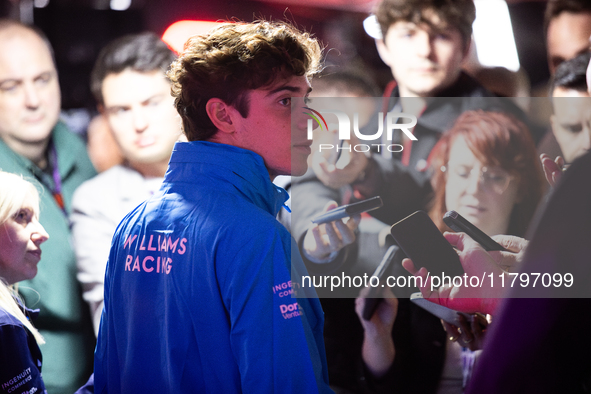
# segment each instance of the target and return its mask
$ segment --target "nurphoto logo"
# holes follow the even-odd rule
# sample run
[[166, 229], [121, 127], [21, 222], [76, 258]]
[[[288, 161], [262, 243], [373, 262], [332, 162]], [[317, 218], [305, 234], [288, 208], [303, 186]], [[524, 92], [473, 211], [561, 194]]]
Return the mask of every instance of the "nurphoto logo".
[[[394, 130], [400, 130], [410, 140], [416, 141], [417, 139], [412, 133], [411, 129], [417, 124], [417, 120], [416, 116], [409, 114], [392, 112], [388, 113], [384, 116], [383, 112], [377, 113], [378, 119], [378, 130], [372, 134], [364, 134], [360, 132], [359, 121], [359, 113], [355, 112], [353, 115], [353, 123], [347, 113], [333, 109], [325, 109], [318, 111], [308, 107], [304, 107], [308, 112], [303, 112], [311, 117], [307, 122], [307, 140], [313, 140], [313, 130], [319, 126], [322, 132], [328, 131], [335, 132], [336, 130], [330, 130], [329, 124], [334, 127], [338, 127], [338, 139], [340, 143], [334, 144], [322, 143], [318, 145], [319, 152], [330, 150], [345, 150], [359, 152], [368, 152], [373, 148], [379, 152], [383, 149], [392, 152], [399, 152], [403, 150], [402, 144], [392, 144], [393, 134]], [[348, 144], [342, 142], [351, 140], [351, 129], [358, 141], [374, 141], [374, 143]], [[329, 114], [335, 115], [338, 123], [328, 123], [324, 117]], [[384, 129], [386, 139], [388, 143], [383, 143]]]

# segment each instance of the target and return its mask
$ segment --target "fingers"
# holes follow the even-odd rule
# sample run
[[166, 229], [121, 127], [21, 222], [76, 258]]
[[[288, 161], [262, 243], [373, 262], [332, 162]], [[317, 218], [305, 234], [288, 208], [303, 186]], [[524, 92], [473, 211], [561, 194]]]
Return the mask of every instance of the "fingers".
[[473, 341], [474, 339], [474, 334], [473, 336], [471, 325], [466, 316], [462, 314], [458, 314], [458, 320], [460, 324], [461, 334], [461, 338], [464, 343], [469, 343]]
[[405, 258], [402, 262], [402, 266], [410, 273], [413, 275], [418, 276], [418, 269], [415, 267], [413, 262], [409, 258]]
[[471, 322], [471, 326], [472, 332], [476, 335], [481, 335], [485, 332], [487, 327], [489, 323], [484, 315], [480, 313], [475, 313], [477, 314], [474, 314]]
[[361, 220], [361, 216], [359, 213], [348, 218], [346, 222], [347, 228], [348, 226], [351, 231], [355, 231], [357, 228]]
[[557, 156], [554, 161], [546, 154], [542, 154], [540, 157], [542, 164], [545, 176], [549, 184], [554, 187], [559, 180], [565, 167], [565, 161], [561, 156]]
[[544, 154], [540, 157], [545, 177], [547, 181], [551, 186], [555, 186], [555, 173], [559, 171], [559, 168], [556, 162], [554, 162], [548, 155]]
[[560, 170], [563, 170], [565, 166], [565, 161], [562, 156], [557, 156], [555, 160], [556, 165], [558, 166]]
[[336, 201], [329, 201], [324, 207], [322, 211], [324, 213], [328, 212], [329, 211], [338, 207], [338, 205]]
[[492, 237], [493, 239], [508, 250], [514, 253], [518, 253], [526, 249], [528, 242], [526, 239], [520, 237], [507, 235], [497, 235]]
[[356, 237], [354, 231], [349, 227], [348, 222], [346, 225], [342, 220], [338, 220], [333, 222], [333, 226], [327, 223], [327, 229], [331, 227], [333, 232], [335, 226], [338, 233], [335, 230], [335, 234], [339, 237], [340, 236], [341, 243], [342, 243], [341, 247], [351, 244], [355, 241]]
[[443, 320], [441, 320], [441, 322], [447, 334], [449, 340], [453, 342], [455, 342], [461, 335], [459, 328]]
[[513, 236], [504, 235], [492, 236], [493, 239], [507, 249], [510, 252], [490, 252], [489, 254], [502, 269], [513, 271], [521, 262], [529, 241], [522, 238]]
[[410, 273], [415, 276], [421, 278], [420, 283], [422, 285], [420, 288], [423, 297], [434, 302], [439, 303], [439, 297], [438, 290], [431, 290], [432, 286], [431, 282], [431, 278], [428, 273], [427, 269], [423, 267], [417, 270], [413, 262], [410, 259], [406, 258], [402, 262], [402, 266]]
[[454, 247], [460, 251], [464, 250], [465, 234], [463, 233], [458, 233], [446, 232], [445, 231], [444, 236], [449, 243]]

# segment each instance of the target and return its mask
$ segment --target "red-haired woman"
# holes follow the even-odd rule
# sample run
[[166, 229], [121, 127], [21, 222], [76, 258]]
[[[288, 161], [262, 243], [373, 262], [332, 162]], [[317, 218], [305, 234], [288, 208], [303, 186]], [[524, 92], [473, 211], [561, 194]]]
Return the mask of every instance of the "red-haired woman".
[[544, 182], [536, 150], [527, 127], [521, 122], [506, 113], [479, 111], [467, 111], [459, 117], [453, 127], [441, 139], [433, 150], [431, 161], [434, 172], [432, 180], [434, 199], [429, 214], [441, 231], [450, 231], [443, 222], [442, 217], [448, 210], [455, 210], [483, 231], [488, 235], [509, 234], [523, 237], [543, 193]]

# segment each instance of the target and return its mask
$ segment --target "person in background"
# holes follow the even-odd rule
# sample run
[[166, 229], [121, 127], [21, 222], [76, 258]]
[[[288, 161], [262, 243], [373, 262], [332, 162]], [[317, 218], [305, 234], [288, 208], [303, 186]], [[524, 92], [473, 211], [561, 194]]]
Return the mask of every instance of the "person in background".
[[432, 179], [434, 195], [429, 215], [442, 232], [451, 231], [441, 219], [447, 211], [454, 210], [490, 236], [504, 234], [524, 236], [543, 194], [543, 179], [534, 144], [530, 134], [525, 125], [510, 115], [501, 113], [481, 111], [469, 111], [460, 116], [453, 127], [442, 138], [434, 150], [432, 161], [433, 174]]
[[126, 214], [158, 190], [162, 182], [174, 144], [181, 135], [180, 119], [174, 107], [174, 101], [170, 93], [170, 83], [165, 74], [171, 63], [177, 56], [152, 32], [121, 37], [105, 47], [97, 58], [91, 77], [91, 86], [100, 110], [106, 121], [124, 158], [124, 163], [115, 166], [82, 184], [74, 194], [71, 219], [74, 244], [77, 258], [78, 278], [83, 287], [83, 297], [90, 306], [95, 332], [98, 333], [102, 309], [104, 274], [113, 235], [117, 226]]
[[553, 0], [547, 2], [545, 14], [545, 28], [549, 71], [553, 76], [557, 68], [562, 62], [573, 58], [580, 54], [588, 51], [589, 47], [589, 38], [591, 35], [591, 3], [587, 0]]
[[203, 35], [192, 37], [168, 73], [177, 110], [181, 116], [188, 142], [176, 142], [161, 189], [126, 216], [114, 235], [105, 277], [105, 298], [95, 357], [95, 392], [168, 392], [329, 393], [322, 331], [324, 321], [321, 307], [314, 291], [292, 285], [292, 271], [307, 275], [290, 233], [275, 218], [287, 199], [287, 192], [271, 183], [277, 175], [301, 175], [306, 171], [311, 142], [306, 133], [307, 118], [301, 110], [311, 89], [308, 78], [320, 71], [321, 47], [315, 39], [286, 23], [261, 21], [252, 23], [225, 23]]
[[74, 190], [83, 182], [96, 174], [87, 154], [83, 141], [71, 132], [59, 121], [60, 105], [60, 93], [58, 79], [51, 48], [46, 38], [37, 29], [9, 20], [0, 20], [0, 169], [38, 180], [42, 187], [40, 204], [45, 212], [40, 222], [52, 236], [44, 246], [44, 252], [38, 275], [22, 284], [20, 292], [27, 305], [40, 308], [43, 312], [35, 324], [46, 341], [44, 348], [45, 360], [43, 376], [47, 390], [52, 393], [72, 393], [82, 384], [91, 372], [94, 341], [89, 313], [82, 298], [80, 286], [76, 278], [76, 261], [70, 238], [71, 234], [68, 219]]
[[[562, 62], [569, 60], [588, 50], [589, 45], [588, 40], [591, 34], [591, 2], [584, 0], [553, 0], [547, 2], [544, 21], [546, 45], [550, 75], [551, 79]], [[539, 152], [547, 154], [551, 158], [564, 155], [552, 131], [548, 130], [538, 145]], [[549, 121], [549, 114], [553, 111], [551, 102], [533, 100], [534, 108], [531, 115], [539, 117], [541, 122], [545, 124]], [[539, 92], [539, 95], [547, 96], [547, 92]], [[547, 87], [551, 88], [552, 78]]]
[[559, 65], [553, 79], [551, 93], [554, 113], [551, 118], [552, 131], [564, 156], [559, 156], [552, 160], [548, 154], [542, 154], [541, 159], [547, 180], [551, 186], [555, 186], [565, 169], [567, 163], [571, 163], [577, 158], [585, 154], [591, 147], [591, 99], [587, 91], [586, 72], [591, 56], [591, 52], [585, 52]]
[[48, 235], [39, 221], [39, 195], [35, 186], [18, 175], [0, 171], [0, 386], [4, 391], [17, 394], [37, 392], [41, 394], [47, 393], [41, 376], [42, 358], [39, 346], [46, 342], [31, 322], [38, 315], [39, 311], [26, 308], [21, 301], [15, 288], [18, 281], [34, 278], [37, 273], [37, 267], [42, 255], [40, 245], [49, 239]]
[[[542, 195], [544, 181], [532, 138], [525, 125], [508, 114], [482, 111], [468, 111], [461, 115], [453, 126], [442, 138], [434, 149], [432, 163], [435, 172], [432, 179], [434, 196], [429, 214], [442, 232], [449, 230], [441, 220], [447, 210], [455, 210], [490, 236], [503, 234], [524, 235]], [[377, 392], [461, 392], [469, 377], [477, 355], [461, 348], [477, 349], [473, 345], [481, 342], [476, 338], [487, 324], [486, 320], [476, 317], [479, 327], [461, 330], [446, 323], [445, 327], [448, 333], [441, 329], [438, 319], [405, 298], [401, 298], [391, 312], [383, 311], [370, 321], [365, 321], [364, 361], [372, 376], [367, 377]], [[522, 245], [511, 245], [518, 238], [505, 236], [498, 241], [515, 254], [520, 251]], [[361, 314], [364, 301], [360, 297], [357, 301], [357, 313]], [[437, 347], [431, 344], [440, 342], [446, 345]], [[383, 303], [382, 309], [394, 303]]]

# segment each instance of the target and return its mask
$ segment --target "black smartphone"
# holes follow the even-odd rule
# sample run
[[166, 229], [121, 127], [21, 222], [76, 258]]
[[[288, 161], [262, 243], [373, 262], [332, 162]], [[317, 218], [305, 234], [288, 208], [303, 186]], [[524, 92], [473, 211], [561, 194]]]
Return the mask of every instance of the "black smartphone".
[[463, 232], [470, 236], [473, 240], [477, 242], [487, 251], [508, 251], [506, 249], [470, 222], [455, 211], [451, 210], [444, 215], [443, 220], [447, 226], [456, 232]]
[[[371, 287], [366, 298], [362, 315], [363, 319], [370, 320], [382, 299], [381, 294], [383, 290], [383, 286], [379, 283], [377, 287]], [[395, 259], [396, 255], [399, 250], [398, 246], [392, 244], [386, 252], [382, 260], [372, 275], [381, 279], [385, 276]]]
[[384, 205], [380, 196], [371, 198], [354, 203], [338, 207], [316, 217], [311, 221], [315, 224], [319, 224], [326, 223], [347, 217], [377, 209]]
[[464, 272], [458, 255], [452, 246], [445, 238], [427, 214], [423, 211], [417, 211], [392, 226], [390, 232], [398, 245], [413, 262], [416, 268], [425, 267], [431, 275], [461, 276]]

